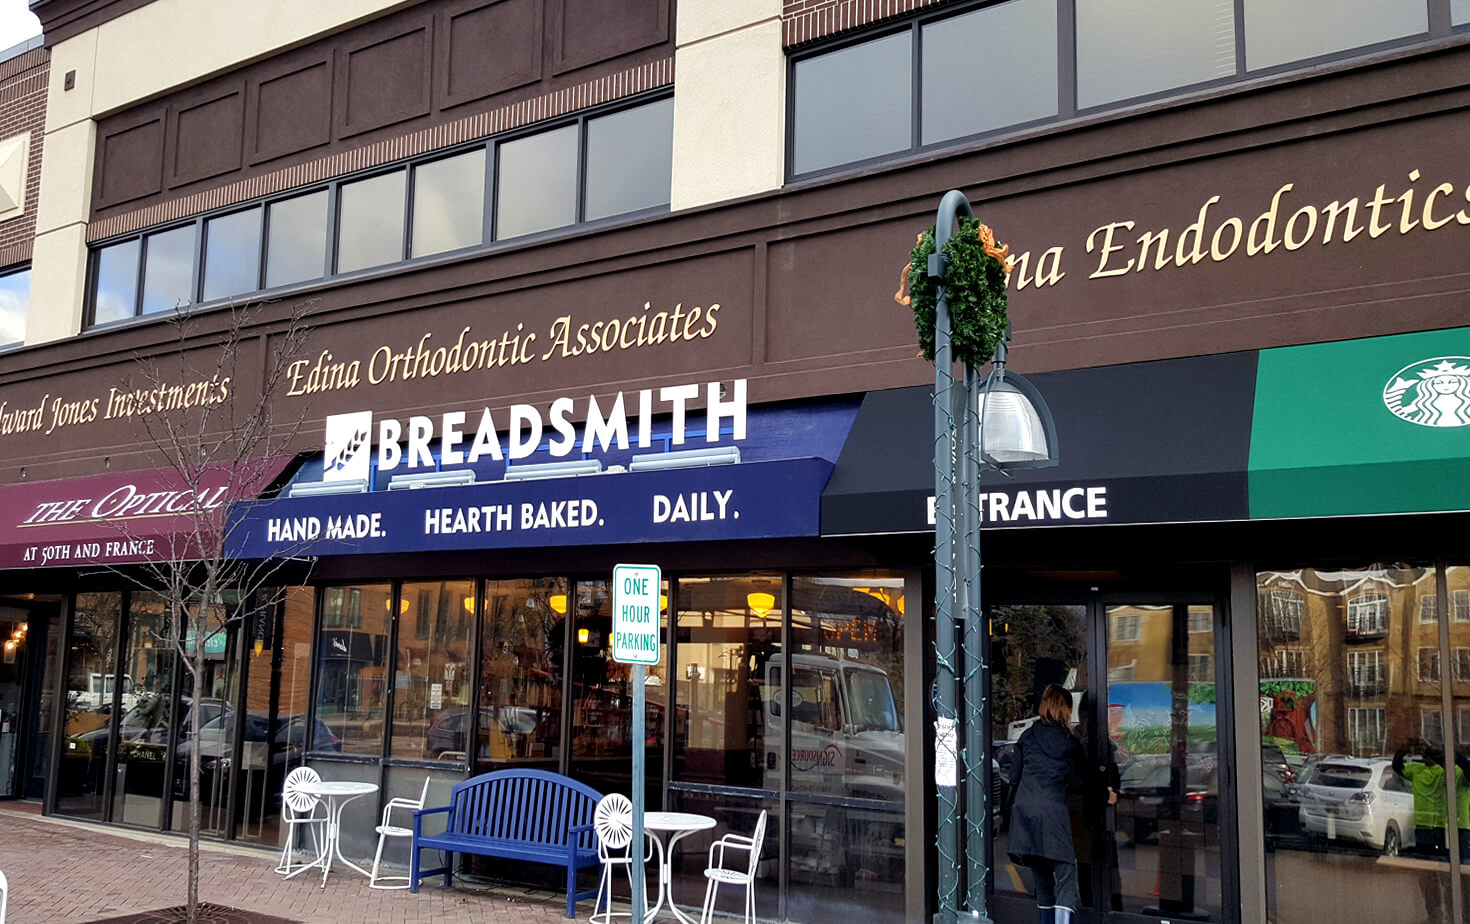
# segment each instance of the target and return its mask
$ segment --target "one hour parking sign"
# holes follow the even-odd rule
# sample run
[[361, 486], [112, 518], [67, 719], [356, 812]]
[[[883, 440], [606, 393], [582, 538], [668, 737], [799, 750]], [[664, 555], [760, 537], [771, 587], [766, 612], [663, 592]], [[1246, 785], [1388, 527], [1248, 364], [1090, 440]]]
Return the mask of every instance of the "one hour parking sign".
[[661, 569], [655, 565], [617, 564], [614, 569], [612, 637], [612, 656], [616, 662], [654, 665], [660, 661]]

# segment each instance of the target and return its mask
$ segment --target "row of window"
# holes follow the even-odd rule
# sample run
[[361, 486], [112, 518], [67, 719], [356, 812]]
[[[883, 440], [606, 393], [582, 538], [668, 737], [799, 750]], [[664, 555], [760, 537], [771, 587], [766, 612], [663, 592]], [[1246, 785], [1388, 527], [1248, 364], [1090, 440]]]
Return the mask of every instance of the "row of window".
[[[1350, 707], [1348, 711], [1349, 721], [1349, 736], [1355, 753], [1368, 754], [1377, 754], [1386, 746], [1387, 724], [1386, 708], [1381, 707]], [[1433, 745], [1442, 745], [1444, 740], [1443, 713], [1436, 709], [1420, 709], [1420, 737], [1426, 742]], [[1470, 740], [1470, 708], [1461, 708], [1456, 711], [1457, 735], [1458, 740]]]
[[666, 99], [578, 119], [531, 133], [493, 139], [469, 149], [408, 162], [367, 177], [342, 180], [106, 244], [95, 250], [91, 277], [90, 324], [99, 325], [206, 302], [213, 302], [450, 252], [670, 204], [673, 101]]
[[1470, 25], [1470, 0], [1189, 0], [1129, 0], [1007, 0], [921, 18], [882, 36], [802, 56], [793, 60], [790, 171], [799, 175], [1103, 107], [1190, 87], [1234, 80], [1293, 63], [1378, 44], [1430, 35], [1432, 19], [1447, 17], [1452, 26]]
[[[1272, 635], [1300, 636], [1305, 599], [1302, 594], [1283, 590], [1273, 590], [1259, 600], [1263, 625]], [[1349, 598], [1347, 602], [1347, 631], [1352, 636], [1370, 636], [1384, 634], [1388, 623], [1389, 611], [1389, 597], [1382, 593], [1365, 593]], [[1470, 590], [1459, 589], [1449, 592], [1453, 622], [1470, 624]], [[1438, 619], [1437, 596], [1433, 593], [1423, 593], [1417, 597], [1418, 620], [1422, 624], [1436, 623]]]
[[[1382, 648], [1362, 651], [1352, 651], [1347, 654], [1348, 684], [1355, 695], [1380, 695], [1388, 689], [1388, 666]], [[1279, 649], [1262, 656], [1259, 663], [1261, 678], [1285, 679], [1311, 676], [1307, 650], [1303, 649]], [[1435, 647], [1421, 646], [1416, 649], [1416, 675], [1418, 680], [1426, 682], [1439, 682], [1441, 678], [1439, 650]], [[1470, 647], [1454, 647], [1451, 652], [1452, 680], [1457, 683], [1470, 682]]]

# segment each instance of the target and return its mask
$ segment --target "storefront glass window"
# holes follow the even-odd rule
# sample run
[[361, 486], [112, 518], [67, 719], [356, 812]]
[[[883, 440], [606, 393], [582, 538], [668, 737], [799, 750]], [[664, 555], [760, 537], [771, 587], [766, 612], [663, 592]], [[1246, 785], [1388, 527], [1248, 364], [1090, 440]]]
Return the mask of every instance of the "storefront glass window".
[[[273, 795], [279, 793], [286, 774], [304, 762], [305, 744], [306, 682], [310, 672], [309, 645], [313, 607], [313, 590], [295, 587], [286, 591], [261, 593], [249, 611], [242, 614], [239, 633], [244, 650], [242, 657], [245, 677], [244, 716], [238, 768], [233, 783], [236, 790], [236, 839], [269, 845], [279, 843], [280, 800]], [[281, 656], [278, 702], [271, 702], [274, 682], [273, 655], [279, 648]], [[211, 735], [204, 735], [204, 747], [211, 747]], [[320, 749], [331, 750], [326, 739]]]
[[[634, 665], [614, 661], [611, 654], [611, 581], [578, 581], [575, 586], [572, 655], [571, 775], [603, 793], [630, 793], [631, 778]], [[651, 810], [662, 806], [663, 746], [667, 731], [665, 717], [667, 660], [645, 667], [645, 772], [647, 804]]]
[[1453, 25], [1459, 25], [1470, 23], [1470, 0], [1452, 0], [1451, 5], [1451, 17]]
[[[320, 680], [317, 695], [317, 723], [314, 727], [312, 750], [380, 756], [384, 732], [390, 611], [395, 599], [389, 583], [324, 589], [323, 630], [318, 646]], [[335, 608], [331, 604], [334, 599], [341, 602]]]
[[[1057, 4], [1052, 0], [1012, 0], [922, 26], [922, 143], [927, 144], [980, 133], [1055, 115], [1058, 109]], [[1005, 93], [976, 93], [976, 87], [1007, 86]]]
[[589, 221], [633, 211], [669, 204], [671, 195], [673, 100], [668, 99], [589, 120], [587, 124], [586, 187], [585, 220]]
[[[767, 752], [786, 735], [791, 790], [788, 916], [797, 921], [826, 921], [835, 916], [858, 918], [880, 911], [897, 918], [902, 916], [904, 887], [905, 730], [903, 725], [904, 683], [903, 619], [907, 604], [901, 575], [861, 573], [794, 577], [791, 586], [791, 661], [787, 702], [765, 699]], [[848, 804], [805, 802], [807, 794], [853, 800]], [[768, 659], [768, 678], [780, 660], [780, 655]], [[779, 691], [780, 683], [772, 678], [767, 687]]]
[[1251, 71], [1426, 32], [1428, 28], [1428, 12], [1424, 0], [1301, 0], [1288, 4], [1263, 0], [1245, 0], [1244, 8], [1247, 66]]
[[[147, 827], [160, 826], [171, 733], [175, 731], [173, 700], [174, 645], [172, 635], [174, 617], [165, 601], [155, 594], [135, 593], [130, 600], [124, 650], [123, 672], [132, 679], [131, 705], [125, 700], [117, 730], [117, 749], [112, 821]], [[210, 719], [220, 713], [220, 700], [210, 702]], [[184, 699], [180, 714], [190, 707], [189, 698]]]
[[[486, 582], [481, 649], [481, 679], [477, 763], [481, 771], [521, 767], [557, 770], [560, 761], [564, 639], [569, 598], [567, 581], [560, 577]], [[464, 751], [468, 745], [468, 714], [461, 720], [444, 720], [433, 749], [443, 751]]]
[[67, 665], [65, 741], [58, 770], [57, 812], [105, 821], [104, 799], [109, 745], [112, 733], [112, 721], [120, 697], [125, 709], [137, 704], [131, 675], [118, 676], [115, 660], [118, 625], [122, 608], [121, 593], [78, 594], [74, 601]]
[[133, 317], [136, 311], [138, 272], [142, 241], [135, 239], [99, 249], [96, 253], [96, 288], [94, 293], [93, 324], [103, 324]]
[[207, 301], [234, 296], [253, 291], [258, 288], [259, 257], [262, 208], [256, 207], [209, 220], [206, 224], [205, 238], [205, 260], [203, 286], [203, 300]]
[[781, 641], [783, 585], [779, 574], [759, 574], [742, 576], [681, 577], [678, 582], [676, 645], [676, 713], [683, 713], [688, 734], [675, 736], [674, 780], [778, 790], [782, 787], [781, 736], [770, 731], [767, 716], [773, 704], [780, 704], [782, 676]]
[[398, 624], [393, 723], [390, 756], [402, 758], [430, 758], [466, 761], [464, 748], [445, 748], [444, 734], [435, 732], [447, 721], [454, 725], [467, 719], [471, 701], [470, 694], [473, 681], [471, 646], [474, 626], [475, 592], [473, 581], [446, 581], [403, 584]]
[[1125, 3], [1084, 2], [1076, 4], [1076, 77], [1079, 108], [1086, 108], [1234, 75], [1236, 70], [1234, 0], [1198, 0], [1184, 4], [1175, 0], [1147, 0]]
[[[1470, 813], [1449, 811], [1447, 767], [1455, 776], [1457, 790], [1470, 766], [1465, 756], [1445, 755], [1438, 620], [1422, 622], [1419, 599], [1437, 592], [1433, 568], [1396, 564], [1353, 569], [1267, 571], [1258, 574], [1257, 621], [1262, 763], [1268, 914], [1282, 924], [1328, 920], [1448, 920], [1450, 910], [1447, 837], [1470, 821], [1451, 825]], [[1470, 571], [1450, 568], [1451, 587], [1470, 587]]]
[[483, 147], [462, 154], [418, 165], [414, 170], [414, 185], [411, 256], [416, 257], [449, 251], [480, 244], [482, 240], [485, 196], [485, 151]]
[[570, 225], [576, 221], [579, 129], [573, 125], [539, 133], [500, 144], [496, 199], [496, 238], [500, 240]]
[[145, 237], [144, 277], [141, 314], [177, 309], [194, 303], [193, 278], [196, 232], [195, 225], [188, 225]]
[[794, 172], [802, 173], [909, 149], [912, 142], [912, 33], [905, 31], [797, 62], [794, 69]]
[[337, 272], [346, 272], [378, 266], [403, 259], [403, 243], [405, 210], [406, 170], [400, 169], [364, 180], [342, 184], [340, 188], [337, 259]]
[[269, 204], [268, 209], [268, 235], [265, 285], [269, 288], [321, 278], [324, 274], [328, 218], [328, 192], [324, 190]]

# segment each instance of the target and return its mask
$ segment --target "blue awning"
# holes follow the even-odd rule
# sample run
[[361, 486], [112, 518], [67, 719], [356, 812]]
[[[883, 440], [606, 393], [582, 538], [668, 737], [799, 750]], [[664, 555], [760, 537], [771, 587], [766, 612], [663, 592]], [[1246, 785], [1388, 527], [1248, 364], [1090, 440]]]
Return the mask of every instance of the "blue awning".
[[232, 524], [226, 554], [242, 559], [396, 553], [662, 542], [812, 537], [819, 535], [820, 498], [833, 464], [821, 458], [800, 458], [661, 471], [621, 472], [520, 482], [494, 482], [413, 490], [289, 498], [238, 504], [231, 509]]

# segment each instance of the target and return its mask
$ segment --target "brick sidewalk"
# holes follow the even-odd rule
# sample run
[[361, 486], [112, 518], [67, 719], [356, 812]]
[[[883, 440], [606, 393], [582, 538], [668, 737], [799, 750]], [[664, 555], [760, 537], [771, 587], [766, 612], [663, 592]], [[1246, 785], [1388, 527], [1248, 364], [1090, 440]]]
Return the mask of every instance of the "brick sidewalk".
[[[58, 921], [87, 921], [181, 904], [185, 901], [186, 844], [182, 839], [160, 835], [125, 836], [105, 827], [41, 818], [27, 811], [0, 809], [0, 869], [9, 879], [10, 891], [7, 924], [41, 924]], [[448, 890], [426, 882], [419, 892], [370, 890], [365, 879], [349, 870], [333, 872], [324, 890], [311, 872], [287, 881], [271, 871], [276, 857], [260, 850], [207, 843], [200, 851], [200, 900], [314, 924], [381, 922], [389, 923], [490, 921], [499, 924], [564, 921], [564, 896], [529, 890]], [[591, 912], [590, 900], [579, 905], [579, 919]]]

